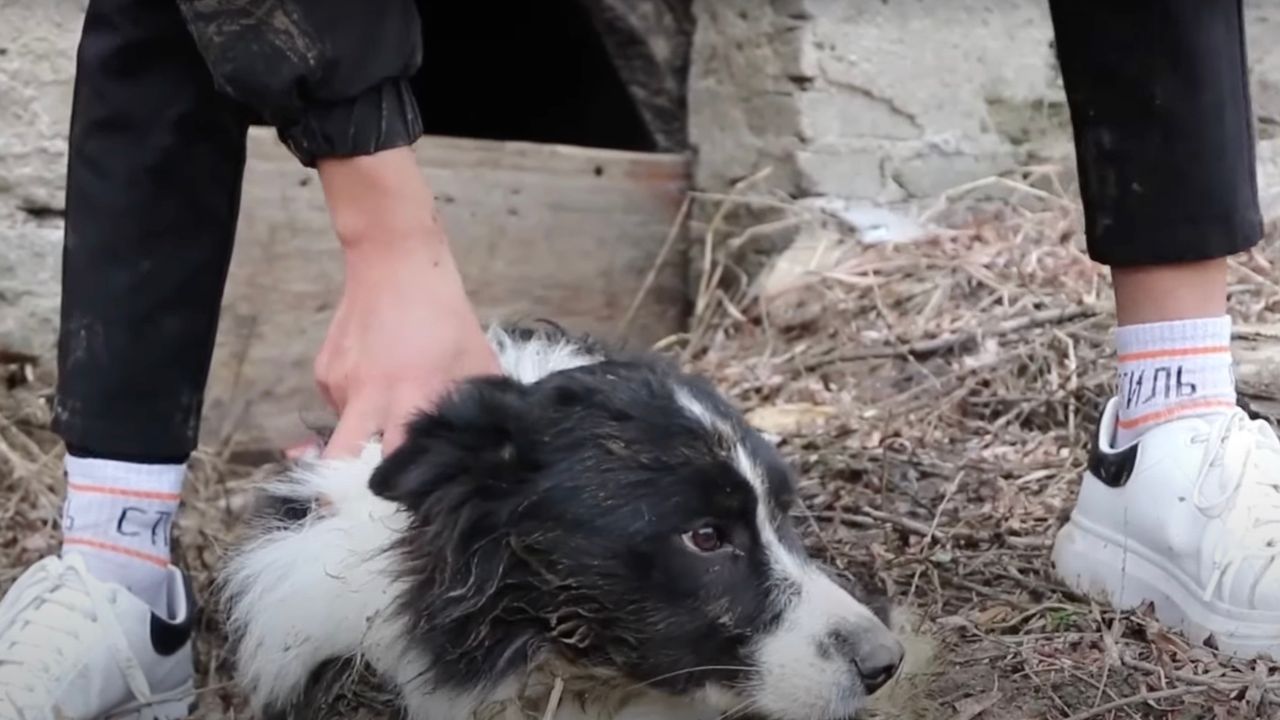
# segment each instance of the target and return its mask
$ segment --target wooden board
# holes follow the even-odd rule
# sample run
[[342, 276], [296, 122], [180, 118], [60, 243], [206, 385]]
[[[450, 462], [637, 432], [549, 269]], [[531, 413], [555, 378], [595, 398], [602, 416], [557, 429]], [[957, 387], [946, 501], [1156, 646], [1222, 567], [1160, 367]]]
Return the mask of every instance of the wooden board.
[[[428, 137], [418, 143], [416, 151], [433, 189], [471, 295], [484, 319], [548, 316], [570, 327], [617, 339], [617, 327], [656, 260], [687, 189], [687, 161], [682, 155], [656, 155], [558, 146]], [[341, 262], [315, 174], [299, 166], [270, 134], [255, 129], [252, 135], [238, 243], [233, 260], [206, 405], [203, 441], [221, 443], [234, 428], [236, 445], [254, 449], [278, 447], [304, 434], [306, 422], [328, 417], [313, 388], [312, 365], [341, 287]], [[671, 251], [632, 326], [630, 342], [645, 345], [682, 329], [686, 301], [683, 247]]]

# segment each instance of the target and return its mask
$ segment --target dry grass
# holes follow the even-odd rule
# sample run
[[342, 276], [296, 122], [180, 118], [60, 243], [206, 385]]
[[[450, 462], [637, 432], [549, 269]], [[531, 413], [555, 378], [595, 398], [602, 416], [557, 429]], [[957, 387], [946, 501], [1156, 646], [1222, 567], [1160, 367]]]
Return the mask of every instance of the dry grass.
[[[1084, 255], [1079, 207], [1059, 185], [1053, 168], [1031, 168], [1013, 178], [996, 178], [961, 189], [925, 213], [939, 225], [919, 242], [868, 247], [821, 228], [831, 222], [771, 199], [740, 194], [716, 199], [724, 206], [773, 207], [827, 242], [822, 261], [780, 293], [768, 294], [754, 281], [705, 286], [693, 334], [678, 341], [693, 367], [714, 377], [765, 428], [773, 426], [802, 473], [811, 547], [839, 567], [877, 576], [896, 598], [930, 621], [920, 630], [938, 639], [942, 650], [890, 715], [945, 718], [1280, 717], [1280, 666], [1227, 660], [1206, 648], [1194, 648], [1150, 620], [1147, 613], [1116, 613], [1065, 590], [1049, 573], [1048, 551], [1054, 534], [1071, 509], [1092, 428], [1113, 381], [1111, 297], [1106, 272]], [[1242, 327], [1279, 326], [1280, 293], [1272, 263], [1280, 259], [1280, 245], [1270, 239], [1259, 252], [1232, 263], [1232, 311]], [[722, 278], [737, 278], [734, 252], [720, 250], [745, 235], [720, 212], [705, 227], [706, 268]]]
[[[705, 262], [693, 331], [663, 344], [721, 384], [781, 446], [802, 472], [806, 530], [813, 549], [844, 571], [877, 578], [921, 623], [914, 629], [936, 642], [936, 650], [886, 701], [885, 717], [956, 718], [1199, 718], [1280, 717], [1280, 668], [1268, 663], [1232, 661], [1164, 630], [1144, 613], [1117, 613], [1066, 591], [1047, 571], [1050, 540], [1071, 507], [1091, 428], [1112, 379], [1107, 275], [1083, 255], [1078, 209], [1047, 167], [960, 189], [924, 214], [935, 225], [928, 238], [908, 244], [863, 246], [835, 220], [780, 198], [753, 196], [747, 183], [732, 195], [697, 197]], [[29, 383], [20, 358], [8, 364], [0, 404], [0, 588], [26, 565], [55, 548], [60, 485], [59, 447], [47, 428], [47, 398]], [[213, 571], [232, 536], [251, 473], [212, 449], [197, 456], [178, 533], [178, 554], [207, 598]], [[783, 294], [768, 295], [737, 263], [755, 242], [797, 227], [830, 240], [825, 259]], [[1272, 263], [1280, 259], [1280, 245], [1270, 241], [1257, 253], [1233, 264], [1233, 312], [1248, 327], [1277, 326], [1280, 298]], [[216, 608], [203, 615], [200, 651], [203, 717], [239, 717], [228, 681]]]
[[[62, 447], [50, 430], [49, 390], [23, 382], [30, 374], [20, 364], [0, 365], [0, 403], [0, 504], [0, 589], [5, 589], [28, 565], [58, 549], [58, 521], [62, 497]], [[251, 468], [234, 466], [217, 452], [203, 449], [193, 458], [189, 480], [184, 490], [184, 510], [178, 522], [173, 551], [182, 566], [190, 572], [200, 600], [209, 600], [215, 571], [227, 545], [234, 538], [236, 521], [244, 507], [253, 473]], [[224, 654], [225, 636], [215, 608], [203, 606], [199, 621], [198, 664], [202, 718], [249, 717], [239, 709], [227, 670]]]

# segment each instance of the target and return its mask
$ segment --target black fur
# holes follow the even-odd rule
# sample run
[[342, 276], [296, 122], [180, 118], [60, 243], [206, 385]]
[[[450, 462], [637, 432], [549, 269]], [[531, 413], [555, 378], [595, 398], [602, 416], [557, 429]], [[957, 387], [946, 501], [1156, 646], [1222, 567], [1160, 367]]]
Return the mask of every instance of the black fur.
[[[408, 507], [415, 519], [398, 550], [410, 587], [398, 603], [419, 643], [434, 654], [436, 681], [456, 688], [476, 688], [500, 679], [545, 648], [585, 664], [642, 681], [694, 666], [743, 665], [744, 644], [776, 622], [781, 599], [759, 591], [768, 585], [764, 555], [754, 531], [755, 495], [726, 458], [727, 437], [712, 431], [679, 406], [672, 389], [678, 385], [725, 419], [767, 471], [781, 535], [798, 545], [799, 539], [785, 517], [795, 491], [786, 464], [708, 385], [657, 362], [614, 360], [558, 373], [528, 387], [502, 378], [472, 382], [410, 426], [406, 443], [383, 462], [370, 483], [374, 493]], [[709, 521], [721, 527], [741, 553], [697, 554], [684, 545], [681, 535]], [[731, 682], [744, 679], [731, 670], [676, 675], [655, 684], [676, 691], [715, 679]]]
[[[372, 492], [405, 508], [412, 520], [393, 548], [405, 588], [394, 605], [412, 641], [433, 661], [429, 676], [443, 689], [484, 691], [545, 652], [626, 681], [679, 693], [714, 682], [730, 686], [755, 680], [739, 670], [713, 669], [683, 672], [699, 666], [746, 667], [748, 644], [775, 626], [795, 588], [771, 575], [757, 527], [757, 494], [732, 461], [733, 446], [740, 443], [764, 476], [773, 527], [785, 546], [804, 552], [790, 516], [796, 493], [792, 472], [775, 450], [709, 382], [682, 372], [671, 362], [652, 355], [621, 355], [553, 326], [509, 330], [516, 343], [539, 339], [574, 343], [603, 362], [558, 372], [528, 386], [507, 378], [477, 379], [466, 383], [408, 426], [406, 441], [380, 464], [369, 481]], [[681, 536], [708, 524], [720, 528], [730, 547], [708, 555], [690, 548]], [[315, 509], [279, 498], [261, 508], [269, 523], [293, 525]], [[314, 673], [307, 700], [288, 709], [298, 718], [320, 706], [319, 696], [341, 664]], [[884, 619], [887, 603], [863, 591], [851, 577], [835, 578]], [[680, 403], [679, 391], [713, 415], [711, 426]]]

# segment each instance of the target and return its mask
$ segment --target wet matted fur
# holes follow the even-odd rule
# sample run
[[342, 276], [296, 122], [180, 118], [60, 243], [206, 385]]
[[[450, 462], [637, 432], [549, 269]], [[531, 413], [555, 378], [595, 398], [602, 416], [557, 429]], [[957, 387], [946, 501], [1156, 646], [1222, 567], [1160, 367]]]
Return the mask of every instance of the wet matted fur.
[[886, 626], [885, 599], [837, 583], [805, 552], [790, 518], [795, 492], [791, 470], [776, 452], [710, 384], [655, 355], [621, 355], [555, 327], [491, 330], [506, 377], [471, 380], [411, 423], [405, 443], [384, 459], [374, 443], [358, 459], [298, 462], [263, 487], [247, 541], [235, 550], [220, 581], [240, 681], [258, 712], [279, 717], [313, 717], [326, 684], [359, 661], [371, 668], [414, 720], [525, 717], [559, 693], [563, 720], [709, 720], [727, 715], [783, 720], [844, 720], [897, 671], [903, 649]]

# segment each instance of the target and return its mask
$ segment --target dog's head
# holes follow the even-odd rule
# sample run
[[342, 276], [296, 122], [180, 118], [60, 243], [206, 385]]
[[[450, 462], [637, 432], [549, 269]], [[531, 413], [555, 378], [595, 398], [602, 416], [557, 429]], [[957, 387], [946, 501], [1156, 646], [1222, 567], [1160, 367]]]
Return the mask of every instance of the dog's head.
[[553, 374], [531, 385], [497, 378], [471, 382], [410, 426], [406, 442], [385, 460], [370, 480], [374, 493], [403, 505], [414, 517], [397, 550], [406, 585], [397, 606], [412, 638], [433, 659], [432, 678], [444, 687], [468, 691], [496, 683], [548, 652], [580, 668], [712, 703], [727, 710], [784, 720], [847, 718], [897, 670], [903, 650], [862, 591], [842, 589], [808, 557], [788, 516], [795, 502], [793, 477], [777, 453], [716, 391], [698, 379], [649, 362], [606, 361]]

